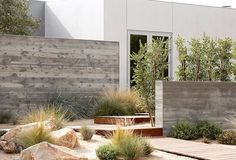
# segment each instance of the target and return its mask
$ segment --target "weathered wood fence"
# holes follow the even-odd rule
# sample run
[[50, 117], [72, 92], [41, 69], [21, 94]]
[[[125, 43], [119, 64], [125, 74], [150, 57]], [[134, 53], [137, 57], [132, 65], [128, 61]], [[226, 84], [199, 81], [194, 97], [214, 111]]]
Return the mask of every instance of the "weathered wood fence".
[[9, 36], [1, 35], [0, 38], [0, 110], [13, 110], [19, 112], [25, 111], [29, 107], [34, 107], [44, 104], [53, 95], [59, 94], [70, 97], [73, 96], [85, 106], [89, 108], [93, 102], [95, 97], [101, 90], [107, 86], [112, 87], [118, 87], [119, 81], [119, 44], [116, 42], [94, 41], [88, 40], [61, 39], [36, 37], [18, 36]]

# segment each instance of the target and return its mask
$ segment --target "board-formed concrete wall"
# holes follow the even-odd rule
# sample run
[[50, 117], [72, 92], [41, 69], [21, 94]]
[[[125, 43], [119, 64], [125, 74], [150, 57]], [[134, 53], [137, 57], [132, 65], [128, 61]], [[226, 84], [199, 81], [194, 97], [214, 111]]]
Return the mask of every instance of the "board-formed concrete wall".
[[16, 36], [6, 36], [1, 35], [0, 38], [0, 110], [13, 110], [18, 112], [25, 111], [26, 108], [30, 106], [38, 106], [48, 101], [49, 96], [53, 94], [58, 94], [77, 97], [82, 104], [89, 106], [92, 102], [97, 94], [106, 87], [113, 87], [117, 88], [119, 85], [119, 44], [116, 42], [109, 42], [101, 41], [66, 39], [46, 38], [38, 37]]
[[227, 128], [229, 124], [226, 119], [236, 115], [236, 83], [230, 82], [193, 82], [157, 81], [156, 84], [156, 125], [159, 127], [163, 127], [165, 136], [167, 135], [172, 125], [176, 123], [178, 120], [182, 120], [186, 119], [194, 121], [199, 120], [209, 120], [219, 122], [223, 127]]

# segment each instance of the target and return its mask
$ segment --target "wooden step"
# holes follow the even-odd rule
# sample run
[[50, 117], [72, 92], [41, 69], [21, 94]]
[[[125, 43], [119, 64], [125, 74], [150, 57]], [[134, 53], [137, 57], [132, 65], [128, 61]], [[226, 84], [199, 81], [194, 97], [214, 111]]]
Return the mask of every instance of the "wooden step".
[[137, 116], [98, 116], [94, 118], [94, 123], [97, 124], [103, 124], [120, 125], [127, 126], [135, 124], [144, 123], [149, 123], [150, 121], [150, 120], [149, 116], [145, 115], [140, 116], [136, 115]]
[[[125, 130], [132, 130], [135, 134], [140, 135], [144, 137], [156, 137], [163, 136], [163, 129], [161, 128], [152, 127], [146, 128], [142, 128], [142, 127], [140, 128], [128, 129], [128, 128]], [[112, 135], [112, 133], [116, 130], [114, 129], [96, 129], [95, 132], [96, 130], [96, 134], [107, 137], [108, 136]]]

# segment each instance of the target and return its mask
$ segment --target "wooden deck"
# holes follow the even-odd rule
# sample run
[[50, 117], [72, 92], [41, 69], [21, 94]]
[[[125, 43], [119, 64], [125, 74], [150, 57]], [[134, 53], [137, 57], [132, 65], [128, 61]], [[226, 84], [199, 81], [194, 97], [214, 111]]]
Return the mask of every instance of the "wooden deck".
[[172, 138], [151, 138], [149, 139], [154, 148], [163, 151], [189, 157], [198, 159], [203, 160], [236, 160], [236, 146], [223, 145], [217, 144], [206, 144], [198, 142], [194, 142], [190, 141], [180, 140]]

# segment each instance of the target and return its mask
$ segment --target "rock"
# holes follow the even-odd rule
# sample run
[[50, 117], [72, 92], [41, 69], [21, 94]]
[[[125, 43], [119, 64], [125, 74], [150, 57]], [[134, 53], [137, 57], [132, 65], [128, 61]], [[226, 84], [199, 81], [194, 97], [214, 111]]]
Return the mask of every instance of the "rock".
[[[17, 144], [16, 141], [16, 137], [21, 134], [25, 134], [23, 133], [32, 130], [33, 128], [38, 126], [40, 124], [37, 122], [34, 123], [27, 124], [25, 125], [21, 125], [9, 130], [8, 132], [3, 135], [0, 139], [0, 149], [4, 151], [6, 153], [18, 153], [23, 149], [21, 149], [22, 147]], [[56, 126], [52, 121], [44, 121], [42, 123], [47, 130], [54, 130]]]
[[53, 142], [57, 145], [66, 147], [70, 148], [74, 148], [79, 147], [79, 143], [76, 133], [73, 129], [65, 128], [55, 131], [51, 132], [51, 135], [55, 142]]
[[8, 141], [10, 142], [4, 141], [0, 141], [0, 149], [4, 151], [6, 153], [20, 153], [22, 149], [23, 148], [18, 145], [13, 141]]
[[[27, 125], [21, 125], [9, 130], [8, 132], [3, 135], [0, 139], [1, 140], [6, 141], [10, 142], [8, 141], [14, 141], [17, 135], [21, 134], [30, 130], [39, 125], [39, 122], [34, 122], [36, 123], [25, 124]], [[53, 130], [57, 127], [56, 126], [52, 121], [45, 121], [41, 123], [44, 125], [45, 129], [52, 131]]]
[[20, 160], [87, 160], [89, 159], [81, 155], [77, 152], [68, 148], [51, 144], [46, 142], [42, 142], [42, 143], [37, 144], [26, 149], [22, 151], [20, 156]]
[[21, 128], [20, 127], [16, 127], [12, 129], [11, 129], [0, 138], [1, 141], [10, 141], [14, 140], [14, 139], [18, 133], [20, 133]]

